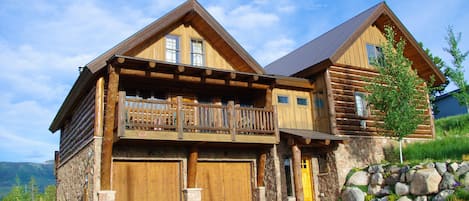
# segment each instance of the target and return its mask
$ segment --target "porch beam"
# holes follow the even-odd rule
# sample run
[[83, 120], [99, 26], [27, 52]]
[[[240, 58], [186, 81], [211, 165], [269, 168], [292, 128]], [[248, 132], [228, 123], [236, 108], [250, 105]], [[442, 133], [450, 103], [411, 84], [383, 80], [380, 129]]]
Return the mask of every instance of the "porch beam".
[[190, 149], [189, 153], [188, 166], [188, 179], [187, 183], [188, 183], [187, 187], [190, 188], [196, 188], [196, 182], [197, 168], [198, 152], [198, 148], [195, 146], [194, 146]]
[[108, 68], [109, 77], [107, 95], [106, 114], [104, 120], [104, 134], [102, 148], [101, 171], [101, 190], [111, 190], [111, 174], [112, 152], [114, 140], [114, 130], [116, 105], [118, 96], [119, 70], [110, 64], [109, 63]]
[[265, 166], [266, 162], [267, 154], [265, 150], [262, 150], [260, 154], [259, 155], [257, 167], [257, 187], [261, 187], [265, 186], [264, 182], [265, 172]]
[[292, 147], [292, 166], [293, 170], [294, 182], [295, 196], [297, 201], [302, 201], [304, 200], [304, 196], [302, 182], [301, 162], [301, 151], [298, 146], [297, 143], [293, 143]]

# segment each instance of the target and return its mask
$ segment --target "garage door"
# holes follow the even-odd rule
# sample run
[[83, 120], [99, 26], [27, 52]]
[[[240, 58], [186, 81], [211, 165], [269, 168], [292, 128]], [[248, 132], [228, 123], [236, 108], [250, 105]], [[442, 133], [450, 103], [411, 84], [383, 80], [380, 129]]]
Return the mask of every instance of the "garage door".
[[252, 201], [251, 180], [251, 162], [198, 162], [197, 171], [197, 187], [202, 188], [202, 201]]
[[112, 187], [116, 192], [116, 201], [153, 201], [157, 200], [174, 201], [180, 201], [181, 195], [180, 162], [147, 162], [114, 161], [113, 164]]

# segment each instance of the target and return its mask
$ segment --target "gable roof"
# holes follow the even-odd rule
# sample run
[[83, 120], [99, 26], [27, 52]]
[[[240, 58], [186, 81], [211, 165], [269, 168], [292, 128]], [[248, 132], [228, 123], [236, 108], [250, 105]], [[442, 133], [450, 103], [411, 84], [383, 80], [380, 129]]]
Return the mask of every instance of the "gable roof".
[[234, 53], [235, 57], [229, 57], [233, 60], [235, 69], [240, 69], [249, 73], [265, 74], [265, 71], [240, 45], [196, 0], [188, 0], [162, 17], [148, 25], [139, 31], [99, 56], [87, 64], [75, 82], [64, 101], [60, 107], [49, 128], [50, 131], [55, 132], [60, 129], [69, 114], [76, 105], [78, 101], [94, 83], [93, 82], [96, 78], [98, 74], [103, 73], [106, 68], [107, 61], [115, 55], [126, 55], [130, 52], [135, 51], [138, 47], [151, 41], [157, 37], [161, 37], [172, 29], [181, 24], [190, 24], [203, 35], [211, 35], [204, 39], [211, 43], [214, 48], [223, 50], [220, 54], [227, 52]]
[[406, 50], [412, 51], [412, 53], [405, 53], [405, 56], [413, 60], [414, 66], [417, 70], [420, 76], [429, 81], [431, 75], [435, 75], [436, 84], [445, 83], [445, 77], [439, 70], [400, 21], [383, 1], [359, 14], [345, 22], [304, 45], [270, 64], [265, 67], [266, 71], [271, 74], [278, 74], [288, 76], [297, 76], [302, 77], [309, 76], [308, 72], [322, 63], [335, 64], [343, 53], [353, 44], [368, 27], [375, 25], [383, 32], [385, 25], [392, 25], [395, 29], [397, 36], [402, 36], [407, 42]]
[[231, 51], [240, 57], [238, 58], [234, 58], [236, 63], [235, 68], [239, 67], [247, 69], [258, 74], [265, 74], [264, 70], [251, 55], [244, 50], [241, 46], [200, 4], [195, 0], [188, 0], [162, 17], [153, 22], [112, 48], [96, 58], [86, 65], [93, 74], [104, 68], [108, 59], [114, 55], [126, 55], [140, 45], [156, 37], [160, 37], [167, 32], [179, 25], [185, 23], [191, 23], [191, 21], [197, 21], [198, 24], [192, 24], [199, 32], [205, 32], [201, 34], [209, 34], [216, 37], [216, 39], [206, 38], [209, 42], [217, 42], [217, 44], [213, 43], [214, 48], [223, 48], [224, 51]]

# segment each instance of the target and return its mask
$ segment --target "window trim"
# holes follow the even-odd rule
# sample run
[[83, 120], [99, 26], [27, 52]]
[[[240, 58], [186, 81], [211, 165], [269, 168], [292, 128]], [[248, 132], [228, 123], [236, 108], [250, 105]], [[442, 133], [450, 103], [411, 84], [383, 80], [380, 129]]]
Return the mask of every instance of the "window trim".
[[[289, 156], [288, 156], [284, 158], [283, 163], [283, 167], [284, 171], [286, 171], [286, 168], [285, 161], [288, 161], [289, 165], [288, 168], [289, 166], [290, 179], [288, 178], [286, 172], [285, 173], [286, 186], [287, 190], [287, 195], [289, 197], [294, 197], [295, 195], [294, 177], [293, 172], [293, 162], [291, 157]], [[291, 191], [291, 192], [288, 192], [288, 186], [290, 183]], [[290, 195], [288, 195], [290, 193], [292, 194]]]
[[[199, 38], [191, 38], [190, 41], [190, 51], [191, 65], [196, 66], [204, 66], [206, 64], [205, 51], [206, 48], [205, 47], [204, 40]], [[201, 53], [194, 53], [193, 42], [200, 42], [201, 44]], [[199, 65], [194, 64], [194, 55], [201, 55], [202, 61], [203, 62]]]
[[[180, 36], [171, 34], [169, 34], [165, 36], [165, 61], [173, 63], [178, 63], [182, 62], [179, 60], [181, 59], [180, 52], [181, 47], [180, 46]], [[176, 49], [168, 49], [168, 39], [174, 39], [176, 42]], [[168, 60], [168, 51], [174, 51], [175, 53], [175, 61], [172, 61]]]

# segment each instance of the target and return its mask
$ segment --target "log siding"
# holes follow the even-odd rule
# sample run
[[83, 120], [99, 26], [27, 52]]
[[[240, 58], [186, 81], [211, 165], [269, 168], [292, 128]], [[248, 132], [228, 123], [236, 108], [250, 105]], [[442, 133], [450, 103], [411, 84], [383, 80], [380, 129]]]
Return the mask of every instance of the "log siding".
[[96, 89], [94, 86], [83, 98], [81, 102], [77, 105], [76, 109], [72, 113], [71, 118], [66, 122], [64, 126], [61, 130], [60, 141], [60, 148], [59, 155], [60, 161], [59, 165], [63, 164], [71, 158], [93, 139], [94, 133], [95, 111], [95, 93]]
[[[363, 87], [370, 83], [364, 80], [365, 77], [373, 77], [377, 75], [377, 70], [351, 66], [336, 66], [332, 66], [328, 69], [331, 86], [331, 92], [333, 99], [333, 105], [335, 109], [335, 117], [334, 117], [338, 134], [347, 135], [370, 136], [382, 135], [377, 126], [377, 124], [382, 123], [374, 115], [369, 115], [365, 117], [361, 117], [356, 114], [356, 110], [354, 92], [361, 92], [366, 93], [367, 91]], [[425, 111], [425, 116], [426, 120], [420, 125], [414, 133], [408, 136], [411, 138], [433, 138], [433, 130], [431, 122], [431, 110], [427, 107], [422, 107]], [[361, 123], [366, 122], [365, 128], [361, 128]]]

